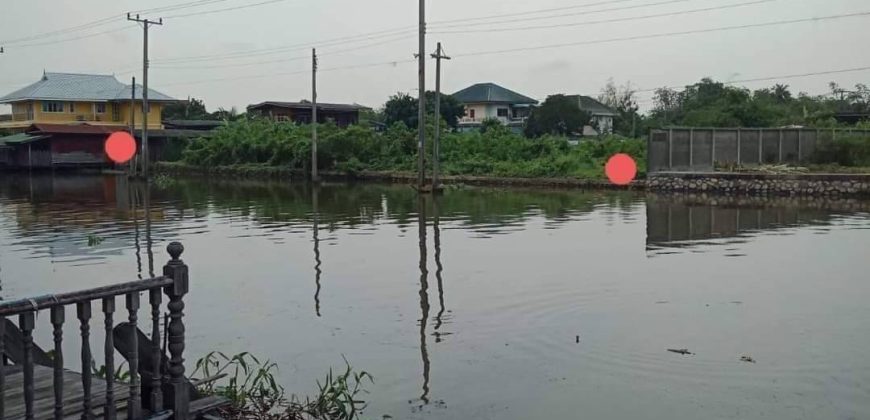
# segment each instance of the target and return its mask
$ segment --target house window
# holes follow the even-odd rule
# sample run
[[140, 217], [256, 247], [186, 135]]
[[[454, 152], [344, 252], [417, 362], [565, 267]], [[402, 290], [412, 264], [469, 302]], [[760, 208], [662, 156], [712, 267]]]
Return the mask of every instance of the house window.
[[120, 121], [120, 105], [117, 103], [112, 103], [112, 117], [113, 121]]
[[469, 117], [472, 119], [476, 118], [475, 117], [475, 111], [474, 109], [470, 109], [469, 112]]
[[501, 108], [497, 109], [497, 116], [500, 117], [507, 118], [509, 114], [509, 110], [506, 108]]
[[96, 103], [95, 106], [96, 113], [101, 114], [105, 114], [106, 112], [106, 104], [104, 103]]
[[42, 112], [47, 113], [58, 113], [63, 112], [63, 102], [46, 101], [42, 101]]

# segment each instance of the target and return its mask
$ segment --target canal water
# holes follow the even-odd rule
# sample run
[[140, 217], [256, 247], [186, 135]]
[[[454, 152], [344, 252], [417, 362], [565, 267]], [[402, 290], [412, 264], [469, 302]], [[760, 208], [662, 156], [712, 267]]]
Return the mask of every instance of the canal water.
[[[231, 353], [248, 351], [278, 363], [280, 381], [291, 393], [312, 394], [329, 368], [343, 369], [345, 358], [356, 369], [371, 372], [366, 419], [554, 419], [583, 418], [710, 419], [870, 419], [870, 202], [731, 199], [627, 193], [452, 187], [440, 198], [420, 199], [408, 186], [327, 184], [317, 189], [286, 183], [159, 179], [150, 189], [112, 177], [59, 174], [38, 176], [0, 175], [0, 293], [4, 300], [74, 290], [157, 275], [168, 258], [164, 248], [171, 240], [183, 241], [192, 279], [186, 310], [188, 366], [211, 349]], [[51, 345], [46, 315], [39, 319], [37, 343]], [[68, 323], [67, 337], [76, 336], [75, 323]], [[666, 349], [687, 349], [695, 355], [676, 354]], [[76, 354], [75, 341], [67, 342], [69, 354]], [[101, 346], [98, 330], [91, 345]]]

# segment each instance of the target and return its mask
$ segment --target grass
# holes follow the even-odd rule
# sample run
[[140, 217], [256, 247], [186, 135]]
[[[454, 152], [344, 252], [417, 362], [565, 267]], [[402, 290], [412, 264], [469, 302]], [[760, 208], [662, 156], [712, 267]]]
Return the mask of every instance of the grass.
[[222, 381], [205, 383], [199, 389], [203, 394], [223, 396], [230, 400], [231, 406], [221, 410], [221, 416], [228, 419], [311, 420], [352, 420], [359, 419], [367, 403], [359, 397], [366, 392], [363, 386], [366, 382], [373, 383], [373, 377], [366, 372], [356, 372], [345, 359], [346, 369], [336, 374], [331, 368], [322, 382], [317, 382], [318, 394], [312, 398], [293, 395], [288, 396], [276, 379], [278, 371], [276, 363], [267, 360], [262, 361], [251, 353], [245, 352], [230, 356], [220, 352], [212, 352], [197, 361], [194, 375], [200, 374], [204, 377], [212, 377], [223, 374], [227, 375]]
[[[617, 152], [628, 153], [638, 162], [641, 176], [645, 171], [645, 144], [644, 140], [613, 137], [585, 140], [578, 145], [571, 145], [567, 138], [552, 136], [530, 139], [510, 131], [506, 126], [489, 127], [485, 132], [459, 133], [443, 131], [441, 146], [441, 166], [443, 175], [460, 175], [514, 178], [559, 178], [602, 179], [605, 160]], [[310, 127], [256, 119], [233, 122], [217, 129], [210, 137], [192, 140], [182, 154], [181, 162], [201, 168], [231, 168], [233, 172], [262, 174], [305, 173], [310, 172]], [[318, 159], [320, 170], [353, 174], [367, 171], [388, 172], [410, 172], [416, 170], [417, 160], [416, 132], [399, 123], [382, 132], [359, 126], [340, 128], [332, 124], [321, 124], [319, 128]], [[432, 150], [430, 141], [426, 149], [427, 161], [431, 162]], [[434, 136], [434, 128], [430, 127], [429, 139]]]

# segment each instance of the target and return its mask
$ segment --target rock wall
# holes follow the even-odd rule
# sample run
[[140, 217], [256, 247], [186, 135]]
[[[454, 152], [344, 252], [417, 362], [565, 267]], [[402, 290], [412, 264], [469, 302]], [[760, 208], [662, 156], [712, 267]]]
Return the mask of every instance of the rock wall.
[[870, 174], [793, 174], [785, 175], [729, 173], [654, 173], [647, 179], [647, 188], [652, 191], [694, 192], [701, 193], [744, 195], [800, 196], [851, 196], [870, 197]]

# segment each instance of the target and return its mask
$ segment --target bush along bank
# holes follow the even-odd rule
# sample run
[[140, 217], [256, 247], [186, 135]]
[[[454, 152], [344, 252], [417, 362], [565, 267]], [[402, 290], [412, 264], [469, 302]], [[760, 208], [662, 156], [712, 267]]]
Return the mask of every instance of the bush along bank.
[[[573, 147], [565, 137], [546, 136], [532, 140], [513, 133], [505, 127], [494, 125], [482, 132], [466, 133], [443, 132], [441, 136], [441, 170], [444, 175], [500, 177], [505, 178], [569, 178], [587, 180], [604, 180], [603, 168], [606, 159], [616, 153], [628, 153], [638, 162], [640, 176], [645, 172], [645, 140], [613, 137], [583, 141]], [[310, 170], [311, 127], [260, 119], [231, 122], [219, 128], [210, 137], [191, 140], [181, 155], [180, 163], [202, 168], [234, 168], [241, 171], [255, 171], [259, 168], [279, 168], [283, 171], [306, 173]], [[416, 132], [398, 122], [382, 133], [363, 126], [343, 128], [328, 123], [319, 125], [318, 158], [320, 172], [350, 174], [367, 173], [413, 173], [416, 169], [417, 153]], [[427, 159], [431, 162], [432, 144], [427, 142]], [[434, 129], [429, 127], [428, 139], [433, 137]]]

